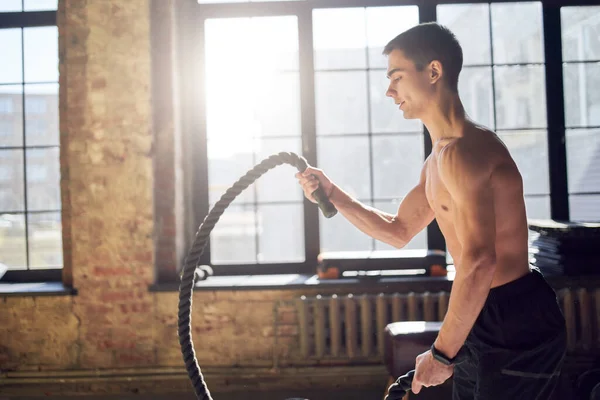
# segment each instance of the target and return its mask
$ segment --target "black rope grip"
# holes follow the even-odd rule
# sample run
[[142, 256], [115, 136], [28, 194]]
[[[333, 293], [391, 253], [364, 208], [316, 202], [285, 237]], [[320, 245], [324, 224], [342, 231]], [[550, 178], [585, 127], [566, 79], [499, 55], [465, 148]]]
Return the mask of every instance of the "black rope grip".
[[[212, 400], [211, 396], [198, 364], [192, 340], [191, 325], [192, 293], [196, 278], [203, 279], [208, 274], [207, 270], [199, 267], [200, 258], [208, 241], [210, 233], [229, 204], [244, 190], [269, 170], [282, 164], [289, 164], [297, 168], [299, 172], [304, 172], [308, 166], [306, 159], [292, 152], [280, 152], [265, 159], [250, 170], [227, 190], [220, 199], [213, 207], [200, 226], [197, 232], [193, 243], [184, 262], [179, 291], [178, 336], [183, 357], [189, 377], [199, 400]], [[329, 200], [321, 187], [312, 194], [325, 217], [332, 218], [338, 211]]]
[[388, 393], [384, 400], [402, 400], [405, 395], [410, 391], [412, 385], [412, 381], [416, 370], [411, 370], [406, 374], [398, 378], [388, 389]]

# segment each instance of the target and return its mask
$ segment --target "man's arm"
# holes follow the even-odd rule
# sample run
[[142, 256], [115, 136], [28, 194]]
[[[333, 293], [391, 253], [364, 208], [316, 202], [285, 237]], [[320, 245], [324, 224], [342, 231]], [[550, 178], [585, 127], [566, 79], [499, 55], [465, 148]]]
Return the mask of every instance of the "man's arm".
[[406, 195], [400, 204], [396, 216], [363, 204], [353, 198], [338, 187], [334, 187], [330, 200], [342, 215], [362, 232], [374, 238], [397, 248], [402, 248], [418, 233], [430, 224], [434, 217], [433, 211], [430, 207], [425, 194], [426, 170], [427, 161], [422, 170], [418, 184]]
[[465, 145], [458, 139], [446, 146], [440, 153], [438, 164], [440, 175], [453, 200], [453, 217], [457, 237], [462, 246], [460, 265], [458, 265], [450, 296], [448, 309], [435, 344], [436, 348], [450, 358], [454, 357], [461, 348], [481, 311], [488, 296], [496, 265], [495, 241], [496, 237], [493, 187], [491, 181], [493, 170], [489, 163], [480, 152], [465, 149]]

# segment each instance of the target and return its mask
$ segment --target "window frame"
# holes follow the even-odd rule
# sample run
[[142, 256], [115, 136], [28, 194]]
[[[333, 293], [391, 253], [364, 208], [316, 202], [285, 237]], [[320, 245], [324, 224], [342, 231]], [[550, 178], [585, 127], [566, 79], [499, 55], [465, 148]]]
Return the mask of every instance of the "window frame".
[[[315, 71], [313, 61], [312, 34], [312, 13], [314, 9], [333, 8], [396, 6], [419, 6], [419, 23], [437, 21], [437, 6], [445, 4], [512, 3], [523, 2], [514, 0], [489, 1], [477, 0], [466, 1], [450, 0], [435, 1], [423, 0], [318, 0], [244, 3], [198, 4], [196, 0], [180, 0], [176, 5], [176, 24], [177, 43], [180, 53], [185, 55], [185, 63], [178, 58], [180, 81], [186, 84], [178, 86], [181, 109], [181, 129], [183, 141], [187, 146], [187, 157], [195, 162], [192, 168], [186, 172], [194, 201], [186, 200], [193, 205], [186, 213], [187, 220], [193, 221], [193, 233], [189, 228], [184, 239], [186, 251], [190, 246], [195, 231], [209, 211], [208, 190], [208, 163], [206, 141], [206, 121], [204, 79], [204, 20], [211, 18], [220, 18], [295, 15], [298, 19], [301, 100], [301, 116], [303, 155], [311, 165], [317, 165], [316, 130], [314, 84]], [[545, 76], [550, 208], [552, 219], [567, 220], [569, 216], [565, 134], [562, 56], [562, 37], [560, 11], [561, 6], [597, 5], [592, 0], [541, 0], [542, 10], [542, 26]], [[239, 275], [301, 273], [314, 274], [320, 249], [318, 207], [304, 199], [304, 216], [306, 261], [302, 263], [276, 264], [212, 265], [210, 261], [210, 241], [200, 259], [201, 264], [211, 265], [217, 275]], [[435, 219], [427, 228], [428, 250], [446, 250], [445, 240]], [[426, 129], [423, 125], [425, 158], [431, 153], [431, 143]]]
[[[26, 219], [25, 222], [25, 231], [26, 249], [28, 269], [24, 270], [8, 270], [2, 278], [1, 282], [6, 283], [56, 282], [63, 282], [63, 265], [59, 268], [35, 269], [30, 269], [29, 264], [29, 240], [27, 215], [41, 213], [46, 211], [29, 211], [27, 208], [27, 189], [25, 185], [24, 211], [18, 213], [10, 212], [10, 214], [24, 215]], [[57, 10], [50, 10], [46, 11], [30, 11], [8, 12], [0, 12], [0, 29], [43, 27], [57, 26]], [[29, 149], [44, 148], [60, 148], [60, 145], [44, 146], [26, 146], [25, 140], [21, 146], [14, 146], [2, 147], [2, 149], [24, 150]], [[26, 159], [24, 159], [23, 168], [23, 178], [25, 183], [27, 182], [27, 166]], [[23, 94], [23, 120], [25, 124], [25, 102], [26, 96]], [[25, 135], [25, 125], [23, 126], [23, 135]], [[24, 58], [24, 52], [20, 55]], [[56, 210], [49, 210], [55, 213]], [[20, 85], [25, 85], [22, 81]]]

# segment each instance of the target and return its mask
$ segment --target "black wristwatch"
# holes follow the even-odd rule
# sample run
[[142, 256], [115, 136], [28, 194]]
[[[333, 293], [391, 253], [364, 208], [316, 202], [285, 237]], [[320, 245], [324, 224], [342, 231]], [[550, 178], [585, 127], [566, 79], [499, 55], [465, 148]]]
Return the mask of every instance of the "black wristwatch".
[[434, 344], [432, 344], [431, 348], [431, 352], [434, 359], [444, 364], [445, 365], [452, 365], [457, 357], [451, 359], [436, 349]]

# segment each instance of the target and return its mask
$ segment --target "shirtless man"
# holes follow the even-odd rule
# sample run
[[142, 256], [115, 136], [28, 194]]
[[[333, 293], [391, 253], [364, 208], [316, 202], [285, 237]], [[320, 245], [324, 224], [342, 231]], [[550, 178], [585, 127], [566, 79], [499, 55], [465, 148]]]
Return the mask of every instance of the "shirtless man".
[[495, 133], [471, 120], [466, 114], [458, 94], [457, 84], [463, 58], [460, 44], [448, 29], [435, 23], [425, 23], [404, 32], [389, 42], [383, 52], [387, 56], [389, 85], [386, 95], [392, 98], [407, 119], [420, 119], [427, 128], [432, 141], [432, 151], [424, 163], [419, 181], [402, 201], [395, 216], [362, 204], [333, 183], [321, 169], [311, 168], [296, 175], [307, 198], [314, 202], [311, 193], [320, 185], [341, 214], [365, 234], [401, 249], [435, 218], [445, 238], [448, 250], [454, 259], [456, 271], [447, 311], [438, 336], [431, 349], [417, 357], [412, 391], [417, 394], [422, 388], [441, 384], [453, 375], [453, 399], [549, 400], [555, 391], [566, 346], [565, 323], [554, 292], [537, 270], [530, 268], [528, 261], [528, 231], [521, 176], [508, 150]]

